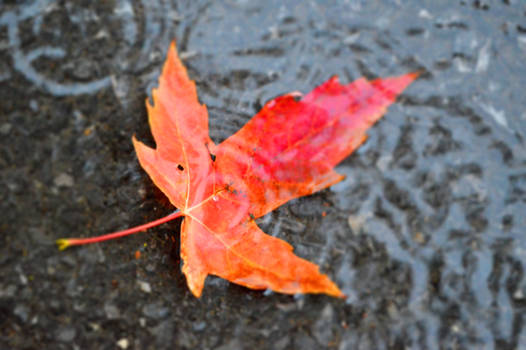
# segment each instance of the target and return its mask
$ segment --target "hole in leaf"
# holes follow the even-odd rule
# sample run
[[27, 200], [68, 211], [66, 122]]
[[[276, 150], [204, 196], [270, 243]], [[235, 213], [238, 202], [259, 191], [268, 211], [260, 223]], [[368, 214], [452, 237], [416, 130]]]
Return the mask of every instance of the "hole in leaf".
[[182, 165], [178, 164], [177, 167], [178, 170], [183, 171], [184, 171], [184, 167]]

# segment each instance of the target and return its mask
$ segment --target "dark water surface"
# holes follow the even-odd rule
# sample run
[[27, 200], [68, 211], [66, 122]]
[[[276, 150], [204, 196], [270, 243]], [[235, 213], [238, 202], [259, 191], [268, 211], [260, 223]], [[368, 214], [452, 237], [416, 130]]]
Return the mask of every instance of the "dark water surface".
[[[526, 349], [526, 140], [526, 3], [520, 0], [486, 1], [145, 1], [0, 1], [0, 213], [0, 348], [26, 349], [178, 349]], [[58, 252], [53, 241], [63, 236], [99, 234], [149, 221], [170, 213], [172, 208], [139, 167], [130, 140], [132, 134], [151, 142], [143, 100], [157, 81], [167, 48], [174, 37], [198, 89], [201, 101], [209, 105], [211, 137], [219, 143], [242, 126], [269, 99], [292, 90], [307, 92], [336, 73], [345, 83], [362, 76], [373, 78], [420, 70], [424, 72], [370, 132], [368, 142], [337, 167], [348, 179], [326, 191], [293, 201], [258, 222], [265, 231], [293, 243], [297, 254], [319, 264], [349, 295], [347, 302], [324, 296], [289, 296], [248, 290], [210, 276], [201, 299], [193, 298], [179, 269], [179, 222], [168, 223], [145, 234], [112, 242]]]

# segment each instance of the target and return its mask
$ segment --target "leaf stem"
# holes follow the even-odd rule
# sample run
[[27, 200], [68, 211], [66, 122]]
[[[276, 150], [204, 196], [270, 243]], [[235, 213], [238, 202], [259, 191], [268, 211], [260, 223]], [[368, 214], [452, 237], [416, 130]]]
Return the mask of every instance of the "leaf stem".
[[177, 210], [176, 211], [166, 216], [148, 223], [131, 228], [99, 236], [86, 238], [70, 238], [60, 239], [56, 240], [59, 250], [63, 250], [71, 246], [88, 244], [100, 242], [117, 238], [140, 232], [167, 222], [175, 219], [183, 215], [184, 215], [181, 211]]

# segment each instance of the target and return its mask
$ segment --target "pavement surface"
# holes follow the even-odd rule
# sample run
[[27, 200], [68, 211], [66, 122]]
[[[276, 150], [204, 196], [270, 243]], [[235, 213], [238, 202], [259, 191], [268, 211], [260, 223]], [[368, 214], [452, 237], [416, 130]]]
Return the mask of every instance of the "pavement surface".
[[[0, 1], [0, 349], [526, 349], [526, 140], [526, 4], [520, 0], [486, 1], [234, 1], [61, 1]], [[180, 271], [178, 220], [125, 239], [58, 252], [53, 242], [60, 237], [97, 235], [155, 220], [174, 210], [139, 167], [131, 142], [132, 134], [152, 144], [144, 102], [157, 80], [169, 43], [174, 39], [197, 87], [201, 101], [209, 106], [211, 137], [218, 143], [236, 131], [272, 97], [295, 90], [307, 92], [335, 74], [345, 83], [361, 77], [374, 78], [422, 70], [422, 77], [410, 86], [369, 134], [367, 142], [337, 167], [347, 180], [317, 194], [292, 201], [258, 221], [263, 230], [291, 242], [297, 254], [316, 263], [342, 288], [348, 300], [308, 295], [291, 296], [249, 290], [209, 276], [201, 299], [193, 298]]]

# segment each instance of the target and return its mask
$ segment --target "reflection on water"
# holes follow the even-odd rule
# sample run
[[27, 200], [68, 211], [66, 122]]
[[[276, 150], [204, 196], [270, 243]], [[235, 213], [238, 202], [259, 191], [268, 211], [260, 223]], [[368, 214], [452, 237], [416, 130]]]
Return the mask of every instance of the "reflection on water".
[[[144, 0], [135, 6], [140, 6], [140, 11], [136, 12], [131, 1], [123, 0], [116, 1], [113, 8], [109, 8], [93, 6], [89, 8], [79, 8], [71, 3], [62, 4], [54, 0], [38, 0], [3, 12], [0, 18], [0, 27], [6, 26], [8, 34], [8, 51], [12, 58], [13, 67], [27, 79], [37, 86], [56, 96], [91, 94], [111, 85], [111, 76], [127, 71], [136, 72], [145, 69], [157, 49], [166, 47], [173, 38], [168, 27], [179, 19], [171, 1], [152, 2]], [[77, 72], [77, 77], [87, 81], [77, 82], [63, 74], [41, 72], [37, 67], [39, 60], [49, 60], [59, 66], [77, 66], [95, 58], [89, 56], [103, 41], [110, 41], [115, 43], [110, 59], [114, 69], [100, 72]], [[26, 49], [21, 47], [21, 40], [29, 38], [34, 40], [41, 36], [51, 34], [57, 46], [43, 45]], [[120, 33], [117, 37], [111, 28], [100, 27], [101, 17], [120, 24]], [[78, 42], [72, 42], [70, 37], [64, 34], [67, 29], [79, 34], [82, 40]], [[54, 23], [53, 17], [67, 18], [71, 27], [65, 29], [63, 23]], [[22, 26], [28, 22], [32, 23], [31, 29]], [[70, 61], [68, 55], [74, 56], [74, 61]], [[101, 12], [110, 10], [110, 13]], [[92, 75], [99, 76], [94, 79]], [[121, 46], [122, 41], [126, 44]]]

